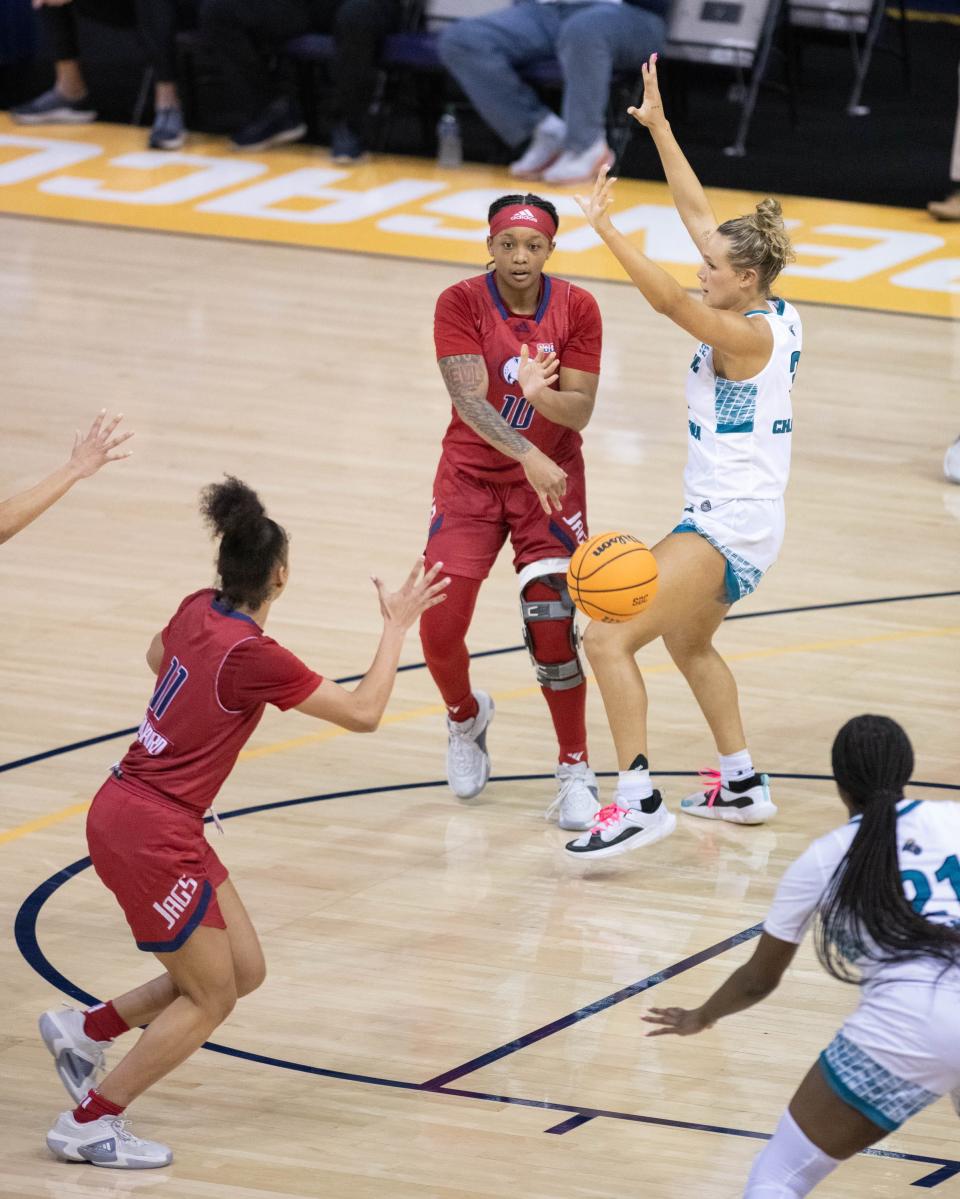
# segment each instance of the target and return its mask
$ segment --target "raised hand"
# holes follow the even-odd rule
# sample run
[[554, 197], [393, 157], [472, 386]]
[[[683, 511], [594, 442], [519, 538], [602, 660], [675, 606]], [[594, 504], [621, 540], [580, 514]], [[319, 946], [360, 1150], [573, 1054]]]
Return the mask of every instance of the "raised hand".
[[114, 452], [123, 443], [135, 434], [130, 430], [113, 437], [114, 431], [122, 419], [122, 414], [115, 416], [103, 427], [107, 410], [103, 409], [94, 420], [85, 437], [78, 429], [75, 436], [69, 464], [78, 479], [92, 476], [106, 463], [130, 457], [132, 451]]
[[439, 562], [424, 573], [424, 561], [422, 557], [417, 559], [404, 584], [396, 592], [388, 593], [382, 580], [375, 576], [371, 576], [378, 593], [381, 613], [386, 624], [391, 624], [404, 633], [416, 622], [425, 610], [445, 600], [446, 596], [444, 590], [451, 582], [449, 577], [437, 579], [443, 564]]
[[543, 391], [550, 388], [557, 382], [559, 375], [559, 361], [555, 352], [545, 353], [538, 350], [535, 358], [531, 359], [528, 345], [524, 344], [521, 348], [520, 360], [517, 373], [517, 377], [524, 396], [535, 407]]
[[609, 211], [613, 203], [613, 187], [618, 179], [609, 177], [609, 166], [605, 164], [600, 168], [592, 192], [588, 198], [578, 194], [574, 197], [592, 228], [597, 231], [610, 224]]
[[536, 447], [531, 447], [520, 461], [528, 481], [537, 494], [542, 508], [546, 514], [551, 515], [553, 511], [562, 511], [562, 499], [566, 491], [567, 483], [567, 473]]
[[653, 53], [648, 62], [642, 65], [642, 76], [644, 84], [644, 93], [641, 108], [630, 106], [626, 112], [641, 124], [647, 128], [667, 124], [661, 100], [657, 75], [657, 53]]
[[677, 1007], [668, 1008], [650, 1008], [648, 1014], [642, 1017], [642, 1021], [662, 1026], [645, 1034], [649, 1036], [673, 1035], [686, 1036], [693, 1035], [712, 1027], [712, 1023], [705, 1022], [698, 1009], [689, 1010]]

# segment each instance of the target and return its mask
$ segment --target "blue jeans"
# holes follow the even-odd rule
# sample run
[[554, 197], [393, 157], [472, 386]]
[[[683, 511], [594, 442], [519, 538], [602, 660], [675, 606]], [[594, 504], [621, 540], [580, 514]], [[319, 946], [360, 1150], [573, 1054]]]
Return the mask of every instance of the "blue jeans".
[[627, 3], [519, 0], [514, 6], [482, 17], [458, 21], [443, 29], [438, 42], [439, 56], [483, 119], [512, 148], [524, 143], [549, 112], [532, 87], [518, 75], [518, 65], [554, 57], [559, 61], [565, 83], [561, 115], [567, 127], [565, 149], [579, 154], [603, 136], [612, 72], [616, 70], [640, 70], [642, 62], [661, 45], [666, 27], [661, 16]]

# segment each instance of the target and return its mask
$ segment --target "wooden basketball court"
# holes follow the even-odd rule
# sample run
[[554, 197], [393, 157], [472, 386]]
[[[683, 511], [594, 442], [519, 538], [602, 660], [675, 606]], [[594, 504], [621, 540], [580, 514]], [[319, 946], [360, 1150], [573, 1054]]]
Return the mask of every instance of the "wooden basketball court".
[[[485, 587], [472, 633], [476, 680], [497, 699], [490, 740], [495, 777], [480, 801], [458, 803], [443, 783], [444, 719], [413, 634], [384, 728], [365, 738], [270, 710], [218, 801], [226, 836], [210, 831], [263, 938], [269, 977], [194, 1058], [132, 1107], [135, 1130], [173, 1145], [174, 1166], [145, 1174], [116, 1174], [53, 1162], [42, 1139], [66, 1099], [36, 1032], [36, 1015], [63, 999], [107, 998], [152, 976], [157, 963], [135, 950], [118, 907], [87, 866], [82, 812], [141, 717], [151, 686], [143, 652], [185, 593], [211, 582], [213, 552], [195, 512], [198, 489], [229, 471], [255, 486], [291, 536], [292, 580], [267, 629], [321, 672], [342, 679], [366, 668], [380, 627], [370, 572], [398, 581], [423, 546], [435, 460], [449, 409], [431, 351], [434, 297], [470, 269], [458, 265], [0, 217], [0, 340], [6, 377], [0, 490], [7, 495], [58, 464], [77, 426], [106, 404], [136, 430], [132, 460], [100, 472], [0, 551], [5, 596], [0, 737], [0, 894], [7, 931], [0, 946], [3, 1003], [0, 1196], [23, 1199], [139, 1194], [185, 1199], [595, 1197], [733, 1199], [796, 1084], [857, 997], [821, 973], [808, 947], [774, 998], [694, 1039], [644, 1038], [647, 1003], [694, 1005], [746, 956], [782, 870], [813, 838], [844, 819], [828, 775], [831, 736], [851, 714], [878, 710], [903, 722], [917, 749], [917, 798], [953, 798], [960, 787], [956, 682], [960, 665], [960, 491], [941, 479], [942, 452], [957, 431], [959, 324], [936, 318], [802, 304], [806, 343], [795, 392], [794, 467], [783, 556], [757, 593], [735, 608], [718, 641], [738, 675], [753, 758], [770, 775], [781, 816], [767, 827], [737, 828], [681, 819], [675, 835], [647, 850], [585, 866], [563, 857], [564, 834], [542, 820], [553, 793], [553, 733], [521, 642], [516, 581], [505, 558]], [[622, 283], [596, 282], [606, 342], [598, 407], [585, 438], [592, 531], [623, 527], [652, 543], [678, 520], [685, 445], [683, 383], [691, 342]], [[900, 1199], [918, 1187], [960, 1196], [956, 1115], [944, 1101], [829, 1178], [824, 1199]], [[706, 725], [660, 646], [643, 652], [651, 699], [651, 759], [673, 809], [713, 757]], [[591, 760], [599, 771], [615, 766], [596, 689], [589, 698]]]

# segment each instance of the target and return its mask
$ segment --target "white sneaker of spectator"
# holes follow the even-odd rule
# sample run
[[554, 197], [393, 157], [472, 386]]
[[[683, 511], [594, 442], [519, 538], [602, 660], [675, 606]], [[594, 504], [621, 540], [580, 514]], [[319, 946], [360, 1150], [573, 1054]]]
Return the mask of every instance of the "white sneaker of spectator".
[[585, 150], [578, 152], [566, 151], [550, 166], [541, 175], [542, 182], [559, 185], [593, 181], [602, 165], [612, 166], [615, 157], [607, 142], [605, 136], [601, 136], [598, 140]]
[[562, 156], [566, 127], [561, 118], [551, 112], [536, 126], [531, 140], [524, 154], [510, 165], [509, 172], [514, 177], [525, 179], [535, 179], [556, 160]]

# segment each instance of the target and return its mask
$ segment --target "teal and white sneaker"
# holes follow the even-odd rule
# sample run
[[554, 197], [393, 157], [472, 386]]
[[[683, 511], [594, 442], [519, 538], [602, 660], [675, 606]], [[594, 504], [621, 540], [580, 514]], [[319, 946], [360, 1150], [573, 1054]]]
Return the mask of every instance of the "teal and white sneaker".
[[545, 812], [545, 819], [549, 821], [556, 817], [560, 828], [572, 831], [579, 831], [592, 828], [600, 811], [596, 775], [584, 761], [574, 764], [560, 763], [556, 769], [557, 796]]
[[54, 1058], [58, 1075], [71, 1098], [79, 1104], [96, 1084], [105, 1067], [104, 1051], [112, 1042], [108, 1041], [100, 1042], [92, 1039], [84, 1033], [85, 1013], [69, 1007], [60, 1010], [54, 1009], [43, 1013], [39, 1020], [39, 1032], [46, 1046]]
[[63, 1112], [45, 1138], [47, 1145], [55, 1157], [63, 1161], [89, 1164], [116, 1169], [138, 1170], [160, 1168], [171, 1164], [173, 1157], [172, 1150], [166, 1145], [137, 1138], [129, 1130], [129, 1122], [119, 1117], [106, 1117], [80, 1125], [70, 1112]]
[[680, 811], [688, 815], [740, 824], [753, 825], [764, 823], [776, 816], [778, 808], [771, 802], [768, 775], [756, 773], [748, 778], [722, 785], [719, 770], [700, 770], [700, 776], [708, 786], [704, 789], [681, 799]]
[[448, 784], [457, 798], [466, 799], [474, 798], [482, 792], [488, 780], [491, 769], [491, 761], [486, 745], [486, 734], [495, 712], [493, 700], [484, 691], [474, 691], [473, 695], [478, 705], [478, 712], [473, 718], [462, 722], [453, 722], [447, 716], [448, 744], [446, 763]]

